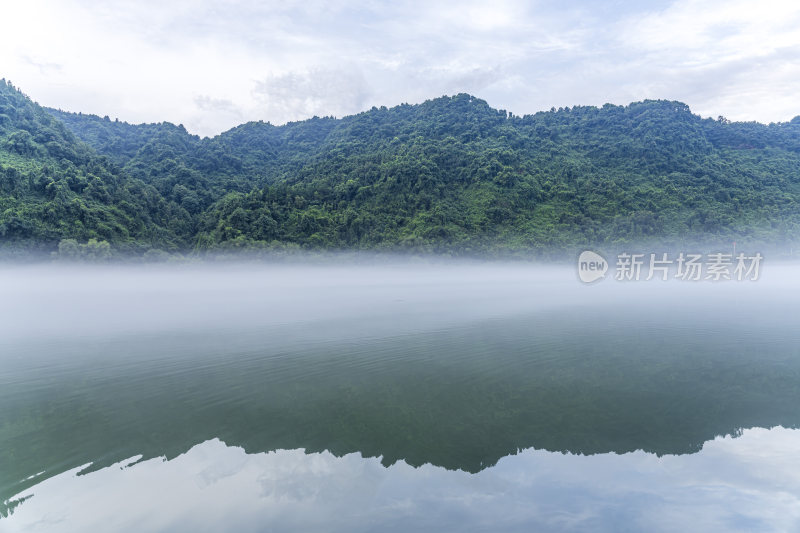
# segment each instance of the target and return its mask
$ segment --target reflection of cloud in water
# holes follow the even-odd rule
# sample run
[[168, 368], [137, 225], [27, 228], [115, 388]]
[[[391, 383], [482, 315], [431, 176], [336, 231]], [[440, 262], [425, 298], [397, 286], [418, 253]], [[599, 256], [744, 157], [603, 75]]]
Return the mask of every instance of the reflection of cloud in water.
[[495, 466], [474, 475], [427, 465], [415, 469], [402, 462], [386, 468], [376, 459], [352, 454], [338, 458], [326, 452], [306, 455], [302, 450], [287, 450], [249, 455], [217, 440], [204, 442], [171, 461], [152, 459], [124, 469], [126, 462], [86, 475], [76, 476], [78, 469], [50, 478], [19, 496], [33, 494], [9, 519], [0, 521], [2, 531], [149, 531], [154, 530], [213, 531], [338, 531], [500, 530], [683, 531], [788, 531], [800, 528], [800, 431], [779, 428], [745, 430], [740, 438], [716, 438], [694, 455], [657, 457], [643, 452], [581, 456], [530, 450], [503, 459]]

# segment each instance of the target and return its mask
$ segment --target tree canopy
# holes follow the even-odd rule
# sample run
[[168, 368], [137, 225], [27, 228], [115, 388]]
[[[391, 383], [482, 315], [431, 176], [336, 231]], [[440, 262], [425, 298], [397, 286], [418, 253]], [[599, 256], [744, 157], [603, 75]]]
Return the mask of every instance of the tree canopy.
[[246, 123], [212, 138], [200, 138], [171, 123], [133, 125], [97, 116], [41, 108], [6, 81], [0, 82], [0, 244], [7, 249], [31, 248], [56, 251], [61, 240], [108, 242], [116, 251], [141, 253], [159, 250], [201, 253], [214, 250], [279, 248], [401, 250], [463, 254], [519, 253], [549, 256], [585, 245], [615, 245], [654, 240], [667, 243], [734, 240], [782, 245], [797, 242], [800, 228], [800, 118], [769, 125], [700, 118], [681, 102], [653, 100], [618, 106], [560, 108], [519, 117], [465, 93], [418, 104], [376, 108], [345, 118], [314, 118], [281, 126], [260, 122]]

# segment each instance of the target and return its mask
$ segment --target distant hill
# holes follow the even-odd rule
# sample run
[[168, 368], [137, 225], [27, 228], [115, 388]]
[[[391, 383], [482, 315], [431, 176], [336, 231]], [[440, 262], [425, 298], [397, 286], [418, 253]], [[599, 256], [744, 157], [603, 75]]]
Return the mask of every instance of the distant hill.
[[103, 238], [118, 250], [155, 248], [189, 251], [281, 248], [403, 250], [465, 254], [557, 255], [587, 245], [623, 246], [632, 242], [686, 243], [739, 241], [754, 244], [789, 245], [800, 241], [800, 118], [778, 124], [738, 123], [697, 117], [684, 103], [658, 100], [615, 106], [566, 108], [517, 117], [464, 93], [419, 104], [377, 108], [341, 119], [319, 118], [278, 126], [253, 121], [211, 138], [200, 138], [171, 123], [133, 125], [88, 115], [41, 109], [5, 82], [0, 87], [0, 236], [5, 243], [54, 248], [61, 238]]

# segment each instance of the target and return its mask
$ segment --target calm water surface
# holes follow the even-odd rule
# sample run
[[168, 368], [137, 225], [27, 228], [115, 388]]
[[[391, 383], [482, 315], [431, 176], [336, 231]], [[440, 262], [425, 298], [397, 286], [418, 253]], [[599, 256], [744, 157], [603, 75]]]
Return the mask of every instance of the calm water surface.
[[404, 263], [400, 265], [308, 265], [96, 268], [6, 267], [0, 273], [0, 531], [173, 530], [529, 530], [535, 525], [551, 530], [796, 530], [800, 525], [800, 285], [792, 276], [796, 266], [772, 267], [759, 282], [699, 283], [675, 282], [581, 285], [572, 269], [525, 265]]

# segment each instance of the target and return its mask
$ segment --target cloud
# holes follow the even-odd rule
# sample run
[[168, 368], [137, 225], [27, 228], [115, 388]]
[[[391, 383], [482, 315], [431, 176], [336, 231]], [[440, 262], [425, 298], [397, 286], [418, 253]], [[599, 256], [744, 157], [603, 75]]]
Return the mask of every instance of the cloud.
[[789, 95], [800, 88], [800, 35], [795, 31], [800, 24], [800, 6], [793, 2], [774, 1], [757, 4], [739, 0], [701, 2], [694, 0], [679, 0], [663, 10], [623, 19], [619, 25], [617, 44], [622, 48], [629, 49], [628, 70], [622, 73], [634, 95], [685, 100], [695, 111], [708, 116], [723, 114], [733, 119], [771, 121], [787, 120], [797, 113], [797, 105]]
[[279, 75], [269, 75], [263, 80], [255, 82], [253, 93], [262, 112], [278, 123], [306, 118], [312, 116], [342, 116], [360, 112], [371, 95], [371, 90], [360, 70], [356, 68], [346, 68], [332, 69], [320, 67], [305, 71], [294, 71]]
[[[787, 120], [798, 114], [795, 95], [800, 91], [800, 35], [800, 4], [779, 0], [766, 0], [758, 5], [742, 0], [619, 2], [534, 3], [508, 0], [488, 4], [474, 0], [430, 2], [408, 0], [386, 3], [370, 0], [261, 2], [254, 0], [111, 1], [107, 2], [30, 0], [7, 5], [3, 16], [16, 22], [0, 32], [0, 73], [45, 105], [142, 122], [173, 121], [208, 136], [247, 120], [266, 120], [276, 123], [318, 115], [342, 115], [381, 105], [417, 102], [447, 93], [470, 92], [518, 115], [566, 105], [624, 103], [645, 98], [681, 99], [704, 115], [763, 121]], [[211, 101], [232, 103], [225, 110]]]
[[240, 111], [237, 107], [231, 100], [214, 98], [204, 95], [195, 97], [195, 103], [200, 110], [207, 111], [218, 111], [222, 112], [240, 114]]
[[189, 116], [186, 126], [191, 131], [200, 131], [202, 132], [213, 131], [218, 128], [220, 124], [228, 124], [235, 125], [249, 120], [248, 114], [238, 105], [229, 99], [223, 98], [216, 98], [206, 95], [198, 95], [194, 97], [194, 101], [197, 111]]
[[62, 70], [62, 64], [51, 62], [44, 60], [39, 60], [33, 59], [25, 55], [20, 56], [21, 61], [39, 70], [42, 75], [54, 74]]

